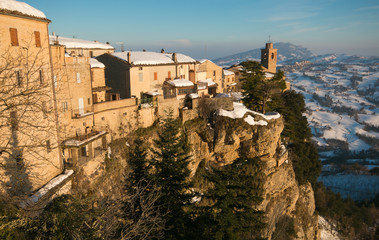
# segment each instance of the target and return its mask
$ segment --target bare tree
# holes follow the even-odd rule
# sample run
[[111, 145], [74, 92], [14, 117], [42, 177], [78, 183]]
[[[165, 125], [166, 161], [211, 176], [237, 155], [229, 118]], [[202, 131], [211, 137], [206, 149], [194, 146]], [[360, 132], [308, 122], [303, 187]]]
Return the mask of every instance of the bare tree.
[[51, 77], [51, 69], [49, 49], [34, 47], [31, 40], [23, 42], [18, 48], [10, 47], [6, 49], [0, 49], [0, 172], [0, 193], [4, 193], [8, 196], [21, 196], [26, 194], [40, 186], [60, 172], [62, 167], [59, 158], [55, 105]]

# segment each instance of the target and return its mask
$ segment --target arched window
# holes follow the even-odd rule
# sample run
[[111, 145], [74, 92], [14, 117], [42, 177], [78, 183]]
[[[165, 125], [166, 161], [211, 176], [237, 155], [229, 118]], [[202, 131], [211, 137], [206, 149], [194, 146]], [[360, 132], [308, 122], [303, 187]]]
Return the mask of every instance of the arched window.
[[275, 53], [272, 53], [271, 56], [273, 60], [275, 56]]

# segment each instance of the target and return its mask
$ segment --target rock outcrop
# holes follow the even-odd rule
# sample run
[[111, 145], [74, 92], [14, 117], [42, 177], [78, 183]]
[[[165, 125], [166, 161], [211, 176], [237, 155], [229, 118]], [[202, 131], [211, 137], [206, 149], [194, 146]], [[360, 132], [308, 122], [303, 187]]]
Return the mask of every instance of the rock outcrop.
[[[265, 163], [264, 172], [266, 179], [264, 183], [263, 201], [257, 208], [266, 212], [267, 220], [267, 227], [263, 235], [269, 239], [288, 239], [288, 234], [294, 239], [319, 239], [317, 217], [315, 213], [315, 203], [313, 191], [311, 184], [307, 184], [299, 186], [295, 178], [295, 174], [292, 165], [291, 159], [288, 158], [288, 153], [285, 148], [281, 143], [281, 133], [284, 127], [282, 118], [267, 120], [267, 126], [256, 125], [252, 126], [241, 118], [233, 119], [221, 116], [215, 116], [212, 123], [207, 125], [203, 122], [199, 120], [192, 120], [186, 124], [189, 137], [189, 141], [192, 146], [192, 160], [190, 165], [192, 176], [195, 174], [200, 162], [204, 162], [207, 165], [223, 166], [231, 163], [243, 153], [248, 157], [259, 157]], [[257, 119], [260, 116], [253, 116]]]

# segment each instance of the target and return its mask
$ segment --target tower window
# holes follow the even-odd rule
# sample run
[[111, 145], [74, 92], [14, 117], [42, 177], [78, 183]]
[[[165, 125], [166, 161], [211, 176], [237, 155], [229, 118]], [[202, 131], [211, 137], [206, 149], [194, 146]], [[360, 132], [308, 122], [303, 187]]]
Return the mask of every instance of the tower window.
[[272, 53], [271, 56], [272, 59], [274, 59], [275, 55], [275, 53]]

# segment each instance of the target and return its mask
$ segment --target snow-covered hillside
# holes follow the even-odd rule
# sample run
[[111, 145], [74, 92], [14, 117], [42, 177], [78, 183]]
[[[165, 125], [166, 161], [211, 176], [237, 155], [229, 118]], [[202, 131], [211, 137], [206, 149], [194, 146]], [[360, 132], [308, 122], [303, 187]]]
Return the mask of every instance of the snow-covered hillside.
[[[291, 81], [291, 88], [304, 95], [307, 108], [306, 116], [312, 131], [313, 139], [319, 148], [320, 157], [324, 165], [323, 173], [319, 180], [327, 186], [340, 193], [345, 197], [349, 196], [355, 200], [372, 199], [379, 191], [379, 177], [373, 173], [373, 169], [379, 166], [379, 58], [371, 57], [363, 57], [332, 54], [315, 56], [305, 61], [283, 65], [282, 70], [286, 71], [287, 81]], [[358, 167], [353, 163], [359, 163], [363, 168]]]

